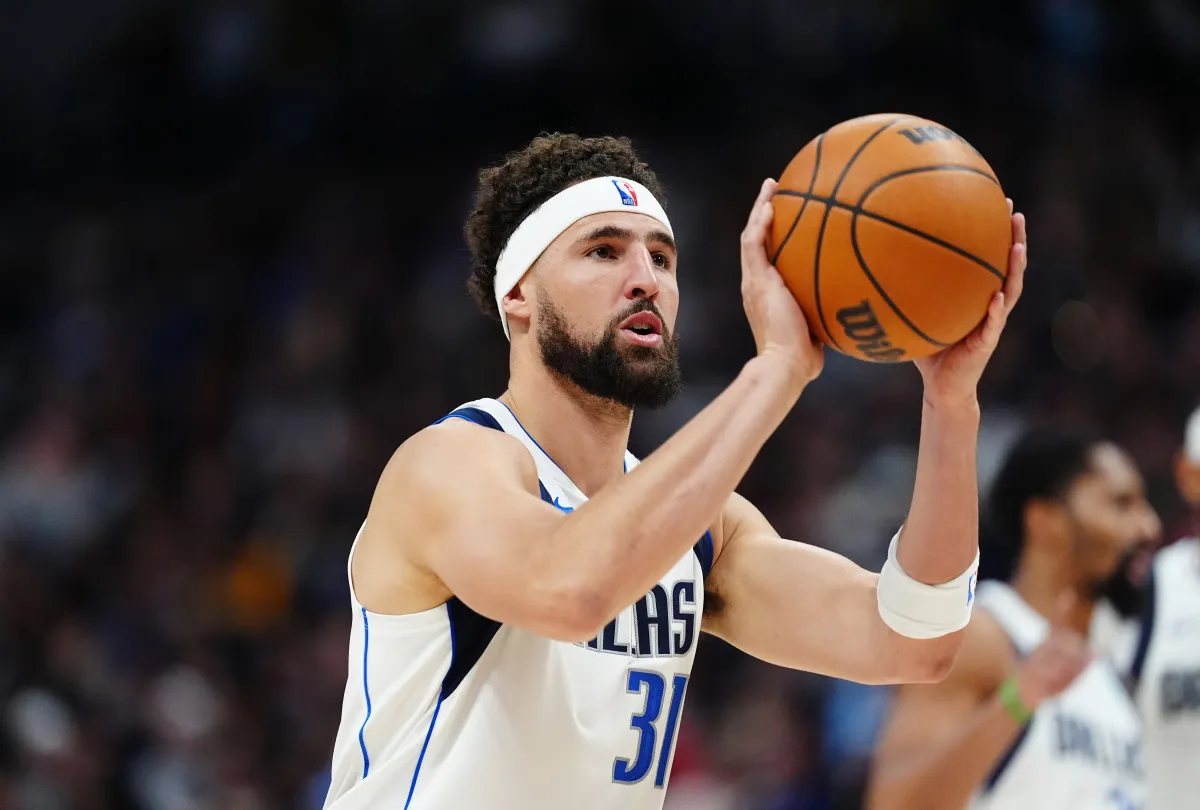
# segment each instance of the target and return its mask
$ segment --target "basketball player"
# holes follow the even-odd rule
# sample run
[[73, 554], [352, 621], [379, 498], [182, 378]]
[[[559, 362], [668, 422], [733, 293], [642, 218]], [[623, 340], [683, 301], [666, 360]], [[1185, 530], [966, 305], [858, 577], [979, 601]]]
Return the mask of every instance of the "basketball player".
[[989, 512], [1000, 537], [1019, 544], [1014, 574], [1008, 583], [989, 579], [978, 585], [976, 610], [951, 673], [938, 685], [902, 686], [875, 755], [868, 793], [869, 810], [961, 810], [966, 807], [994, 810], [1137, 810], [1143, 806], [1145, 789], [1138, 716], [1117, 672], [1106, 659], [1094, 657], [1085, 638], [1094, 602], [1112, 592], [1127, 593], [1130, 561], [1153, 546], [1161, 529], [1158, 518], [1146, 499], [1138, 470], [1122, 450], [1107, 442], [1033, 431], [1017, 443], [994, 481]]
[[759, 350], [722, 394], [642, 463], [625, 451], [634, 407], [663, 405], [680, 389], [676, 329], [680, 290], [687, 280], [656, 178], [624, 139], [544, 136], [485, 172], [466, 231], [474, 261], [473, 291], [511, 340], [509, 387], [499, 398], [469, 402], [406, 441], [389, 461], [349, 559], [353, 612], [349, 676], [334, 754], [328, 809], [648, 810], [661, 807], [699, 630], [704, 629], [769, 662], [868, 682], [931, 681], [941, 677], [952, 662], [969, 615], [977, 552], [975, 450], [979, 414], [975, 387], [1020, 291], [1025, 263], [1023, 218], [1015, 216], [1010, 275], [977, 332], [939, 356], [918, 362], [925, 393], [920, 460], [911, 512], [878, 577], [816, 547], [781, 540], [763, 516], [732, 490], [824, 361], [802, 313], [764, 253], [774, 184], [764, 181], [741, 238], [742, 299]]
[[[1200, 541], [1194, 534], [1163, 547], [1155, 556], [1145, 591], [1144, 612], [1137, 622], [1093, 624], [1097, 632], [1115, 631], [1106, 646], [1125, 670], [1144, 723], [1145, 754], [1151, 810], [1190, 810], [1200, 804]], [[1179, 494], [1194, 513], [1200, 513], [1200, 407], [1187, 421], [1183, 445], [1176, 458], [1175, 473]]]

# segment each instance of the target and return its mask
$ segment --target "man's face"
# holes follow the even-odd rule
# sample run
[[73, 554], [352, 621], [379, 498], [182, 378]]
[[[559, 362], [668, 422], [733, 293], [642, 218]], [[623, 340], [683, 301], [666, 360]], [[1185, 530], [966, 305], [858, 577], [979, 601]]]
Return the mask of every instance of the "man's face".
[[619, 212], [592, 215], [579, 221], [557, 238], [535, 264], [531, 276], [534, 302], [529, 321], [542, 360], [549, 370], [590, 394], [630, 408], [664, 406], [679, 392], [682, 382], [674, 324], [678, 310], [677, 255], [673, 240], [656, 220], [643, 214]]
[[1148, 574], [1152, 554], [1160, 539], [1161, 523], [1145, 494], [1142, 478], [1133, 461], [1119, 448], [1110, 444], [1100, 444], [1091, 451], [1089, 471], [1075, 481], [1065, 499], [1066, 511], [1073, 530], [1072, 559], [1085, 586], [1095, 597], [1107, 599], [1118, 612], [1128, 615], [1138, 612], [1141, 605], [1141, 593]]

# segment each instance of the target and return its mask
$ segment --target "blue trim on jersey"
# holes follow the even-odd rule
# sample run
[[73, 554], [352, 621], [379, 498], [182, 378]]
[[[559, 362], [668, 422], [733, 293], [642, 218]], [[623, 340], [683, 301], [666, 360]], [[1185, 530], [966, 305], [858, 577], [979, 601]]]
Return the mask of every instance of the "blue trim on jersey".
[[1142, 617], [1138, 641], [1130, 668], [1130, 680], [1135, 688], [1139, 684], [1153, 635], [1156, 616], [1156, 585], [1154, 569], [1152, 564], [1146, 586], [1145, 595], [1146, 603]]
[[553, 459], [541, 446], [521, 423], [509, 407], [502, 400], [495, 400], [500, 404], [508, 411], [518, 426], [551, 463], [562, 472], [562, 468]]
[[370, 718], [372, 709], [368, 686], [367, 667], [368, 660], [369, 638], [368, 616], [366, 608], [362, 607], [364, 641], [363, 662], [363, 687], [367, 710], [358, 735], [363, 759], [363, 780], [368, 776], [370, 762], [364, 736], [366, 725]]
[[694, 545], [693, 549], [700, 563], [704, 577], [707, 579], [709, 575], [714, 562], [714, 542], [711, 530], [707, 530], [699, 542]]
[[442, 417], [432, 424], [436, 425], [452, 418], [457, 418], [477, 424], [481, 426], [497, 430], [504, 432], [502, 427], [496, 419], [489, 413], [481, 409], [470, 407], [464, 407], [456, 410]]
[[[444, 697], [444, 686], [439, 692], [433, 715], [420, 753], [415, 768], [406, 802], [403, 810], [408, 810], [414, 793], [422, 763], [432, 735]], [[455, 638], [455, 627], [452, 613], [447, 605], [447, 614], [451, 643], [451, 661], [448, 672], [454, 668]]]

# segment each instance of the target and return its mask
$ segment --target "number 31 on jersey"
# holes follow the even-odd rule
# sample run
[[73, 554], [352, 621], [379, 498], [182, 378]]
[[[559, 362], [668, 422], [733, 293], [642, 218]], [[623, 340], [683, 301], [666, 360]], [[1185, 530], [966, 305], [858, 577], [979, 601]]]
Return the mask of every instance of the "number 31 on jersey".
[[658, 748], [657, 766], [655, 772], [655, 787], [664, 787], [679, 720], [689, 676], [682, 674], [674, 675], [671, 685], [670, 702], [661, 736], [662, 744], [657, 746], [659, 736], [657, 724], [661, 715], [667, 686], [664, 677], [657, 672], [644, 670], [630, 670], [628, 674], [627, 693], [640, 694], [645, 688], [645, 702], [641, 713], [632, 716], [630, 727], [639, 733], [638, 746], [633, 760], [617, 756], [613, 765], [613, 781], [622, 784], [636, 784], [646, 777], [655, 761], [655, 753]]

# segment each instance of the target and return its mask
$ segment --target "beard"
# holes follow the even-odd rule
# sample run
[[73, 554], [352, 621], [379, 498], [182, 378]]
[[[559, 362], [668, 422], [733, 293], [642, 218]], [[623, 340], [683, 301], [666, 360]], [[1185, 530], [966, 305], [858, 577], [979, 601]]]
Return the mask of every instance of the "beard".
[[[539, 325], [537, 339], [543, 362], [552, 372], [593, 396], [632, 409], [639, 407], [659, 408], [671, 402], [682, 389], [682, 375], [678, 360], [678, 344], [676, 335], [670, 332], [656, 306], [648, 299], [639, 299], [609, 322], [598, 341], [590, 343], [573, 332], [566, 317], [545, 295], [538, 294]], [[618, 325], [632, 315], [644, 311], [652, 312], [664, 323], [659, 347], [618, 345]]]
[[1123, 619], [1136, 618], [1142, 614], [1146, 606], [1148, 592], [1147, 578], [1138, 570], [1143, 567], [1147, 550], [1146, 546], [1139, 544], [1130, 548], [1123, 554], [1117, 567], [1107, 578], [1091, 583], [1090, 589], [1094, 599], [1108, 602]]

